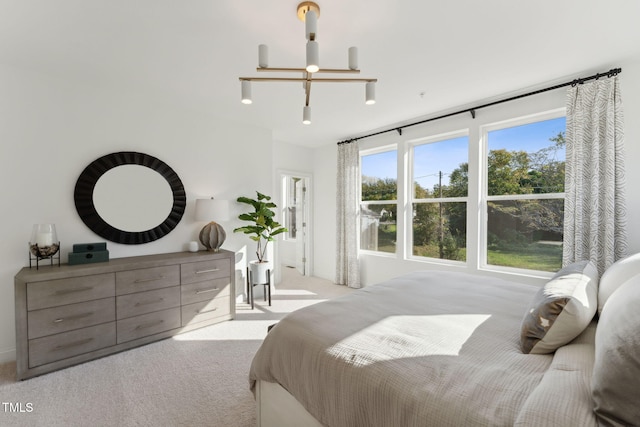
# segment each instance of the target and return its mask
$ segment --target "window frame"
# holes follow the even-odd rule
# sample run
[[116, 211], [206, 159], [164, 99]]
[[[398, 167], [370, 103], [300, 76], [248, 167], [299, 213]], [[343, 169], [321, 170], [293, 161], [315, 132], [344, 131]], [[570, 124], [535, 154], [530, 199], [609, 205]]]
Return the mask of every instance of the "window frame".
[[[562, 93], [551, 92], [533, 99], [524, 99], [511, 102], [509, 106], [500, 106], [484, 109], [477, 116], [461, 115], [405, 128], [398, 132], [370, 139], [360, 145], [360, 157], [395, 149], [397, 153], [397, 236], [395, 254], [361, 249], [358, 232], [358, 249], [366, 274], [382, 275], [386, 277], [392, 272], [411, 271], [415, 269], [433, 269], [466, 271], [487, 276], [500, 277], [537, 285], [553, 276], [553, 272], [492, 265], [487, 263], [487, 192], [486, 188], [487, 152], [487, 132], [493, 129], [566, 116], [565, 99]], [[412, 203], [414, 194], [413, 179], [413, 162], [411, 145], [448, 136], [454, 137], [464, 133], [468, 135], [469, 153], [468, 160], [469, 168], [468, 173], [466, 233], [466, 262], [423, 257], [413, 255], [413, 240]], [[557, 193], [546, 193], [542, 195], [528, 196], [550, 199]], [[362, 189], [360, 182], [358, 192]]]
[[469, 189], [470, 183], [467, 184], [467, 197], [449, 197], [420, 199], [415, 197], [415, 148], [418, 146], [436, 143], [463, 137], [467, 137], [467, 163], [469, 163], [471, 145], [469, 141], [470, 136], [469, 129], [460, 129], [454, 131], [441, 133], [407, 141], [408, 162], [406, 186], [408, 190], [407, 197], [405, 217], [406, 228], [405, 235], [405, 258], [409, 260], [423, 261], [457, 265], [466, 265], [468, 261], [468, 257], [463, 261], [414, 255], [413, 251], [414, 247], [413, 216], [413, 205], [416, 203], [444, 203], [463, 202], [467, 205], [466, 221], [468, 230], [469, 214], [468, 210], [469, 202]]
[[479, 222], [478, 257], [478, 269], [483, 270], [531, 276], [545, 276], [553, 274], [546, 271], [496, 265], [488, 263], [488, 203], [492, 201], [502, 201], [556, 199], [565, 199], [565, 192], [559, 193], [520, 194], [508, 195], [488, 195], [488, 172], [489, 132], [497, 130], [535, 123], [562, 117], [566, 117], [566, 108], [563, 107], [487, 124], [479, 127], [480, 135], [480, 145], [481, 157], [479, 175], [481, 186], [479, 197]]
[[[357, 212], [358, 222], [358, 235], [357, 243], [359, 253], [385, 257], [396, 258], [401, 251], [399, 251], [401, 242], [400, 233], [403, 233], [399, 226], [398, 213], [399, 203], [400, 183], [398, 178], [399, 170], [396, 165], [396, 196], [395, 200], [379, 200], [365, 201], [362, 197], [362, 158], [368, 156], [392, 151], [396, 151], [396, 162], [398, 161], [400, 149], [399, 144], [389, 144], [379, 147], [359, 150], [359, 169], [360, 171], [358, 185], [358, 208]], [[365, 204], [386, 205], [396, 204], [396, 243], [394, 252], [389, 252], [366, 249], [361, 248], [361, 238], [362, 233], [361, 224], [361, 213], [362, 205]]]
[[296, 237], [291, 237], [292, 231], [292, 223], [290, 209], [296, 207], [293, 195], [295, 191], [295, 184], [294, 180], [301, 180], [305, 178], [295, 177], [291, 175], [282, 176], [282, 217], [284, 226], [288, 228], [289, 232], [283, 233], [283, 240], [290, 242], [297, 242], [297, 230], [295, 230], [296, 234]]

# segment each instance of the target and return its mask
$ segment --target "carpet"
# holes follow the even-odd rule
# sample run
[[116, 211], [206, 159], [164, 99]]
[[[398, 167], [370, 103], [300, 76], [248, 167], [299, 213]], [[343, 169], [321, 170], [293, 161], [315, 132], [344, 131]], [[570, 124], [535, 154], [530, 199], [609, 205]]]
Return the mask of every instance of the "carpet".
[[302, 277], [290, 269], [283, 268], [283, 281], [273, 290], [271, 308], [257, 296], [254, 311], [247, 304], [238, 304], [236, 319], [183, 334], [165, 340], [20, 382], [15, 382], [15, 362], [0, 365], [0, 426], [203, 426], [247, 427], [256, 425], [254, 399], [249, 389], [248, 374], [251, 361], [267, 332], [267, 328], [293, 310], [352, 291], [321, 279]]

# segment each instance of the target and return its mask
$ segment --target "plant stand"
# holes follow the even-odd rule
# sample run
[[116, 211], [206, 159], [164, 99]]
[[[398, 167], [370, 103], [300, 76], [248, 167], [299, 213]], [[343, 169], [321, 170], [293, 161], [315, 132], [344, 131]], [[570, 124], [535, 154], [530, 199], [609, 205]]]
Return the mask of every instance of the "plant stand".
[[250, 270], [247, 266], [246, 282], [247, 288], [247, 302], [251, 305], [251, 309], [254, 310], [254, 304], [253, 287], [255, 286], [264, 285], [264, 301], [268, 301], [268, 305], [271, 306], [271, 284], [270, 280], [271, 274], [270, 269], [266, 269], [266, 281], [263, 283], [253, 283]]

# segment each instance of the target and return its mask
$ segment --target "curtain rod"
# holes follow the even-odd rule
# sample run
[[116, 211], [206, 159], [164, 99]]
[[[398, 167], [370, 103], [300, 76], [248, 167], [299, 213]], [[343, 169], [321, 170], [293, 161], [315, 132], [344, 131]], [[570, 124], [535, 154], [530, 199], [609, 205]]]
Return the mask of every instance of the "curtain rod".
[[366, 135], [352, 138], [338, 142], [338, 145], [354, 142], [358, 140], [371, 137], [390, 132], [395, 131], [402, 136], [402, 129], [421, 124], [445, 118], [464, 113], [470, 113], [475, 120], [476, 110], [487, 107], [515, 100], [534, 95], [553, 90], [568, 86], [575, 86], [591, 80], [596, 80], [602, 77], [610, 78], [616, 76], [622, 72], [622, 68], [613, 68], [607, 72], [595, 74], [585, 78], [579, 78], [563, 83], [516, 96], [461, 110], [435, 117], [404, 125], [391, 128]]

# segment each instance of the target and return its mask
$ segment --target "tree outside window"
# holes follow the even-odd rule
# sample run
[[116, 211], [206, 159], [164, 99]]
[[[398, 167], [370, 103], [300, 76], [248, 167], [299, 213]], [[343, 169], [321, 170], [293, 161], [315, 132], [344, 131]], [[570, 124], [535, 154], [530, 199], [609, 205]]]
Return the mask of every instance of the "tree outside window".
[[413, 146], [413, 157], [412, 252], [414, 256], [462, 261], [466, 260], [466, 236], [468, 181], [468, 136], [437, 140]]
[[392, 150], [361, 156], [361, 168], [362, 172], [361, 183], [360, 224], [361, 229], [360, 240], [360, 249], [365, 250], [392, 253], [396, 253], [397, 227], [397, 150]]
[[486, 261], [488, 265], [493, 265], [545, 271], [557, 271], [561, 266], [562, 255], [565, 161], [565, 118], [561, 117], [519, 126], [499, 129], [488, 132], [486, 215], [487, 220], [486, 239]]

